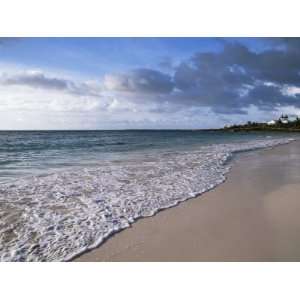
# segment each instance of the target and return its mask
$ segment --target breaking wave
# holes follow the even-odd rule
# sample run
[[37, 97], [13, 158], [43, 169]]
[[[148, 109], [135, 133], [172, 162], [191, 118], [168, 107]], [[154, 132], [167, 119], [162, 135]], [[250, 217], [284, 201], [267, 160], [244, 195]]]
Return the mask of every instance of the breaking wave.
[[230, 163], [226, 163], [233, 153], [269, 147], [290, 142], [292, 139], [267, 139], [235, 144], [219, 144], [200, 147], [198, 151], [180, 152], [163, 152], [156, 155], [147, 155], [141, 160], [114, 163], [92, 168], [74, 169], [49, 175], [30, 177], [0, 185], [0, 261], [66, 261], [83, 252], [99, 245], [110, 235], [127, 227], [137, 219], [143, 217], [151, 216], [160, 210], [173, 206], [183, 201], [212, 189], [225, 180], [225, 176], [230, 168]]

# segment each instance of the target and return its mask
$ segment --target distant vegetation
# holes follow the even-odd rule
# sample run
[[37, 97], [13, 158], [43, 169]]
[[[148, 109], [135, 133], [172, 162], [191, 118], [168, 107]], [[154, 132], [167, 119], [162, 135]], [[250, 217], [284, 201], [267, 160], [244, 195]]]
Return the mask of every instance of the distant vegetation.
[[253, 122], [249, 121], [245, 124], [237, 125], [226, 126], [221, 130], [236, 131], [300, 131], [300, 118], [298, 117], [293, 117], [292, 119], [287, 115], [282, 115], [279, 119], [275, 120], [272, 120], [268, 122]]

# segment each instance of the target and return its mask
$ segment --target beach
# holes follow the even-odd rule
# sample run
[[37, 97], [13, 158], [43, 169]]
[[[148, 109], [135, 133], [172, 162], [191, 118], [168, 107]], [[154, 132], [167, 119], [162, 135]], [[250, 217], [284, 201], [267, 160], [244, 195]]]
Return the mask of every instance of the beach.
[[129, 228], [116, 234], [104, 242], [101, 246], [74, 259], [76, 261], [300, 261], [300, 220], [299, 216], [300, 204], [299, 198], [300, 186], [300, 142], [296, 141], [291, 143], [273, 148], [238, 154], [234, 160], [232, 169], [227, 176], [226, 182], [200, 196], [181, 203], [177, 206], [160, 212], [152, 217], [140, 219]]

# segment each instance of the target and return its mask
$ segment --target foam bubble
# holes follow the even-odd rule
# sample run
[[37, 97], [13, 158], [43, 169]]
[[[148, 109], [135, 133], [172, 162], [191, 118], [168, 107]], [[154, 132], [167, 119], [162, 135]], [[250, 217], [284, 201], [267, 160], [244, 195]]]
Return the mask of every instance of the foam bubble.
[[151, 216], [161, 209], [171, 207], [182, 201], [200, 194], [213, 188], [224, 181], [231, 164], [225, 164], [234, 152], [270, 147], [280, 144], [288, 143], [292, 139], [266, 139], [237, 144], [221, 144], [202, 147], [197, 151], [183, 152], [166, 152], [140, 160], [123, 163], [106, 165], [95, 168], [76, 169], [44, 176], [26, 178], [7, 184], [0, 185], [0, 260], [5, 261], [59, 261], [68, 260], [80, 253], [93, 248], [102, 243], [105, 238], [118, 231], [127, 227], [137, 219], [141, 217]]

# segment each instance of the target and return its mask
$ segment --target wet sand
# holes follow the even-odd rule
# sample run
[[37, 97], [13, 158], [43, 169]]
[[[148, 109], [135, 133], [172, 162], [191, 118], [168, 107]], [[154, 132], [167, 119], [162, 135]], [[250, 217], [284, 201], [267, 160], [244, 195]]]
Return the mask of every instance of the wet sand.
[[141, 219], [129, 228], [113, 236], [99, 247], [78, 257], [74, 261], [300, 261], [300, 141], [281, 146], [272, 149], [250, 152], [241, 155], [235, 159], [234, 164], [226, 182], [215, 189], [172, 208], [160, 212], [153, 217]]

